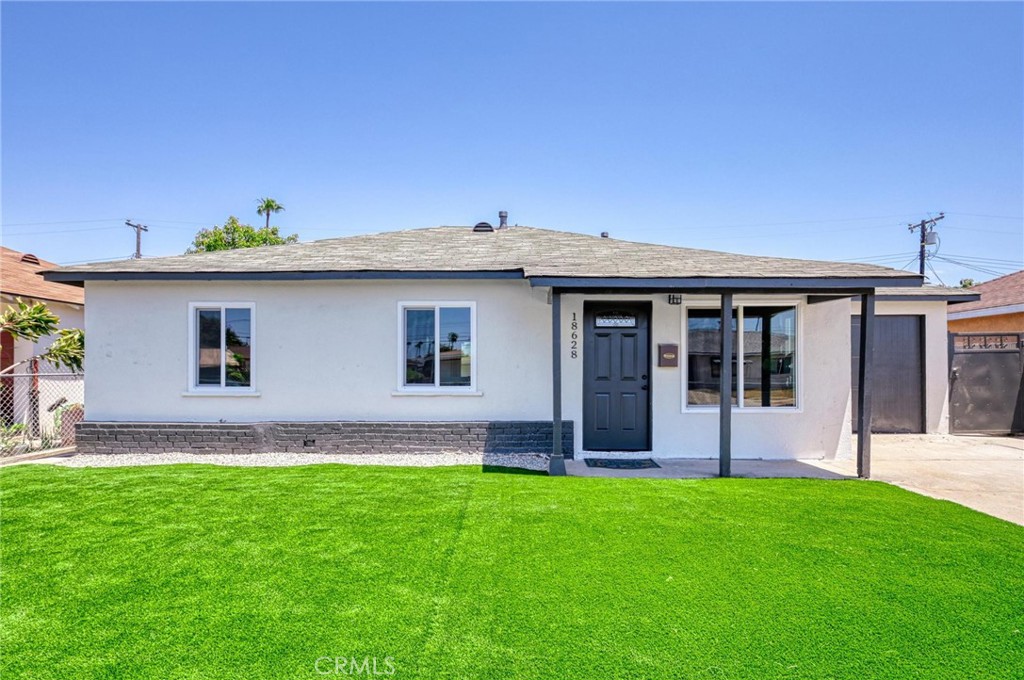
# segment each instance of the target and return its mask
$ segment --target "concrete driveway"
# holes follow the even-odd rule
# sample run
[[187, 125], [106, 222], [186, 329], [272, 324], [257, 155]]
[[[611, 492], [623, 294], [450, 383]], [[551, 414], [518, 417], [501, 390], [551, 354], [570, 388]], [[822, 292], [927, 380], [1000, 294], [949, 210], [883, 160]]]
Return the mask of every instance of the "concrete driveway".
[[[1024, 525], [1024, 438], [971, 435], [876, 435], [872, 436], [872, 479], [892, 483], [906, 489], [932, 497], [952, 501], [994, 516]], [[817, 463], [823, 468], [848, 474], [856, 472], [854, 460]]]
[[[926, 435], [876, 435], [872, 439], [872, 479], [891, 483], [911, 491], [939, 499], [949, 500], [994, 516], [1024, 525], [1024, 438], [976, 436]], [[777, 461], [733, 459], [732, 474], [736, 477], [800, 477], [824, 479], [852, 478], [856, 476], [855, 456], [852, 451], [849, 457], [835, 461], [812, 460]], [[567, 474], [574, 476], [676, 478], [700, 478], [718, 476], [718, 461], [714, 459], [656, 459], [660, 468], [637, 470], [614, 470], [588, 467], [580, 460], [566, 461]]]

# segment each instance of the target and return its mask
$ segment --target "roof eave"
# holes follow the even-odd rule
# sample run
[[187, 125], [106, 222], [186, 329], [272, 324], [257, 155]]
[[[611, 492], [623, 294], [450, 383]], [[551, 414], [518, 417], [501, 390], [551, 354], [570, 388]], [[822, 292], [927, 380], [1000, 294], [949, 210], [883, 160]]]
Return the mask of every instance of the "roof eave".
[[201, 272], [113, 271], [76, 271], [53, 270], [43, 273], [45, 280], [80, 285], [86, 281], [283, 281], [310, 280], [384, 280], [439, 279], [521, 279], [525, 276], [522, 270], [486, 271], [248, 271], [237, 272], [221, 271]]
[[567, 289], [587, 290], [592, 289], [618, 289], [636, 291], [664, 292], [681, 290], [702, 291], [726, 291], [741, 292], [772, 291], [857, 292], [882, 287], [899, 287], [916, 288], [921, 286], [923, 280], [921, 276], [914, 275], [905, 277], [703, 277], [681, 278], [632, 278], [556, 277], [539, 276], [530, 278], [531, 285]]

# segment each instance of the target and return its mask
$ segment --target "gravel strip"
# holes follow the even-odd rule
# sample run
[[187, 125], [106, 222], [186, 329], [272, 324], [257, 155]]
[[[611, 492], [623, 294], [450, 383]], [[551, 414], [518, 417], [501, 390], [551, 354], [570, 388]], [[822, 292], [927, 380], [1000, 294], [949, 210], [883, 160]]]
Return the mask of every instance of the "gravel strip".
[[277, 467], [332, 463], [337, 464], [426, 467], [463, 465], [478, 466], [483, 465], [542, 470], [547, 470], [548, 456], [541, 454], [478, 454], [458, 453], [436, 454], [330, 454], [296, 453], [211, 454], [161, 453], [157, 454], [87, 454], [40, 459], [30, 462], [75, 467], [115, 467], [191, 463], [251, 467]]

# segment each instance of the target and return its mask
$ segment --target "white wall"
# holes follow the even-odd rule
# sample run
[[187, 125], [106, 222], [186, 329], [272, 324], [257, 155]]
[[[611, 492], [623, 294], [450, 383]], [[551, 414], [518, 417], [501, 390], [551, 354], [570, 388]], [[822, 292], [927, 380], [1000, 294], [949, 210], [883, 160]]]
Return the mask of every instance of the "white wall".
[[[931, 433], [949, 433], [949, 419], [948, 406], [949, 400], [947, 320], [947, 303], [940, 301], [891, 302], [880, 301], [876, 303], [876, 315], [923, 315], [925, 319], [925, 364], [926, 432]], [[859, 301], [852, 305], [852, 314], [860, 314]], [[876, 375], [875, 380], [885, 380], [885, 376]]]
[[[798, 376], [799, 408], [734, 409], [732, 416], [732, 449], [734, 458], [814, 458], [831, 457], [850, 448], [849, 416], [846, 412], [850, 391], [850, 319], [848, 302], [842, 301], [805, 305], [802, 297], [772, 297], [735, 296], [734, 304], [784, 300], [798, 303]], [[652, 302], [651, 339], [652, 350], [651, 401], [653, 426], [652, 445], [655, 455], [665, 457], [718, 458], [718, 408], [703, 410], [683, 409], [684, 375], [686, 359], [683, 343], [683, 305], [718, 302], [718, 296], [685, 296], [682, 306], [669, 305], [666, 295], [640, 296], [590, 296], [570, 295], [563, 300], [563, 338], [569, 339], [572, 314], [576, 313], [582, 324], [584, 300], [628, 300]], [[564, 414], [577, 422], [575, 448], [578, 456], [582, 453], [582, 397], [583, 357], [573, 359], [567, 342], [562, 351]], [[679, 368], [658, 368], [656, 352], [658, 343], [678, 344], [680, 349]]]
[[[226, 421], [249, 422], [275, 420], [543, 420], [551, 417], [550, 307], [546, 303], [546, 291], [533, 289], [524, 281], [412, 282], [322, 282], [181, 283], [89, 282], [86, 289], [87, 362], [86, 419], [94, 421]], [[477, 387], [482, 396], [396, 396], [399, 326], [397, 304], [406, 300], [475, 300], [477, 304]], [[188, 387], [188, 303], [193, 302], [255, 302], [254, 380], [259, 396], [183, 396]]]
[[[413, 282], [320, 282], [87, 283], [87, 353], [86, 418], [93, 421], [246, 422], [277, 420], [548, 420], [551, 416], [550, 309], [546, 289], [534, 289], [523, 281]], [[799, 301], [799, 408], [733, 410], [733, 451], [736, 458], [796, 458], [846, 456], [850, 449], [850, 303], [844, 300], [809, 305]], [[477, 308], [477, 387], [482, 396], [397, 396], [396, 391], [399, 330], [397, 303], [404, 300], [474, 300]], [[188, 304], [194, 302], [255, 302], [254, 382], [259, 396], [188, 396]], [[666, 295], [646, 296], [588, 296], [594, 300], [626, 299], [652, 301], [651, 341], [652, 349], [651, 387], [654, 455], [715, 458], [718, 451], [718, 410], [683, 410], [683, 355], [678, 368], [657, 368], [654, 351], [659, 343], [683, 345], [682, 306], [668, 305]], [[944, 340], [928, 344], [928, 429], [942, 432], [946, 426], [944, 303], [878, 303], [878, 313], [926, 313], [929, 337]], [[563, 300], [563, 413], [576, 422], [575, 452], [581, 453], [583, 355], [571, 359], [569, 339], [573, 311], [582, 324], [584, 295], [566, 295]], [[789, 299], [736, 296], [736, 303]], [[684, 296], [684, 304], [718, 300], [714, 297]]]

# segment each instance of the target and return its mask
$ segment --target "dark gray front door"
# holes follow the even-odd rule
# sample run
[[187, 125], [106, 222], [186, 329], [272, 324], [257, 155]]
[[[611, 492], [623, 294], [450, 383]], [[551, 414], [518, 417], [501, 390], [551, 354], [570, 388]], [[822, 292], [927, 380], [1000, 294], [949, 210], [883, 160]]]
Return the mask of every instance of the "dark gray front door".
[[[873, 358], [872, 433], [924, 433], [924, 358], [923, 349], [924, 317], [917, 315], [877, 315]], [[851, 326], [852, 360], [852, 405], [853, 427], [856, 432], [857, 412], [857, 373], [860, 351], [860, 316], [853, 316]]]
[[605, 451], [641, 451], [650, 449], [649, 428], [649, 380], [650, 368], [649, 327], [650, 305], [642, 303], [584, 303], [584, 384], [583, 447], [588, 450]]

